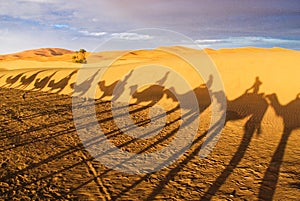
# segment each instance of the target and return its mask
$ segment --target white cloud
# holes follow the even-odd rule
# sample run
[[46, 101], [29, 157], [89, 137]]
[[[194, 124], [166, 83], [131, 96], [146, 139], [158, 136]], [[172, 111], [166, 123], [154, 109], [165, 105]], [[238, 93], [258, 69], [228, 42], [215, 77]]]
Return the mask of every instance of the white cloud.
[[209, 44], [221, 42], [223, 41], [220, 39], [204, 39], [202, 40], [195, 40], [195, 43], [200, 44]]
[[202, 48], [212, 48], [216, 49], [221, 48], [226, 48], [243, 47], [247, 46], [262, 47], [283, 47], [287, 48], [292, 47], [296, 49], [300, 49], [296, 47], [300, 45], [300, 41], [298, 40], [281, 39], [279, 38], [265, 37], [255, 36], [251, 37], [245, 36], [247, 37], [231, 37], [220, 39], [213, 39], [195, 40], [195, 43], [199, 45]]
[[110, 35], [114, 38], [117, 38], [127, 40], [148, 40], [153, 38], [152, 36], [148, 35], [139, 34], [135, 33], [128, 33], [125, 32], [121, 33], [114, 33]]
[[87, 36], [102, 36], [107, 34], [107, 32], [90, 32], [86, 30], [82, 31], [79, 31], [79, 33], [81, 33]]

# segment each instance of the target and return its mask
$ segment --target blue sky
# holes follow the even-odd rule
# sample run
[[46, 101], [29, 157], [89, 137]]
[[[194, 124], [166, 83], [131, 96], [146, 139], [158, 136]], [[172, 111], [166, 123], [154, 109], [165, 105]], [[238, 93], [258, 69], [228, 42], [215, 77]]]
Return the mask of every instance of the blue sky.
[[184, 34], [189, 37], [202, 47], [218, 48], [251, 46], [264, 47], [271, 47], [276, 46], [294, 49], [300, 49], [300, 0], [181, 0], [153, 0], [149, 1], [141, 0], [75, 0], [71, 1], [55, 0], [14, 0], [10, 1], [0, 0], [0, 39], [1, 45], [0, 54], [15, 52], [23, 50], [44, 47], [58, 47], [72, 49], [84, 48], [91, 51], [100, 43], [108, 38], [115, 37], [131, 40], [147, 40], [148, 35], [128, 33], [128, 30], [143, 28], [160, 28], [169, 29]]

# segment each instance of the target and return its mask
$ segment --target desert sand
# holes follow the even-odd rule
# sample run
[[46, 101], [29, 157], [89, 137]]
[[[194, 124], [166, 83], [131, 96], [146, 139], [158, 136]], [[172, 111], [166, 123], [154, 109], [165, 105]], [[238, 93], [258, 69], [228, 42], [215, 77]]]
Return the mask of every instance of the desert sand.
[[[300, 171], [299, 167], [300, 149], [299, 143], [300, 125], [300, 86], [299, 81], [300, 51], [277, 48], [266, 49], [250, 47], [234, 49], [222, 49], [218, 50], [206, 49], [202, 51], [180, 47], [161, 47], [153, 50], [123, 51], [88, 53], [88, 64], [77, 64], [71, 62], [74, 52], [57, 48], [48, 48], [27, 51], [10, 55], [0, 55], [0, 88], [1, 97], [0, 152], [0, 191], [1, 199], [13, 200], [22, 198], [26, 200], [38, 199], [87, 200], [277, 200], [298, 200], [300, 196]], [[144, 127], [149, 124], [149, 106], [161, 105], [168, 110], [167, 123], [159, 135], [147, 140], [135, 139], [120, 130], [112, 117], [110, 101], [118, 81], [124, 82], [122, 92], [129, 94], [131, 89], [126, 84], [130, 76], [143, 80], [152, 79], [157, 83], [171, 85], [178, 82], [172, 73], [162, 73], [141, 77], [135, 67], [156, 65], [167, 66], [188, 82], [191, 87], [190, 92], [177, 86], [175, 95], [183, 97], [186, 93], [195, 92], [201, 112], [199, 129], [192, 145], [176, 162], [154, 173], [142, 174], [128, 174], [108, 168], [90, 154], [84, 146], [73, 121], [72, 104], [72, 95], [82, 97], [78, 103], [89, 101], [95, 106], [98, 123], [105, 132], [108, 139], [122, 150], [133, 153], [146, 153], [161, 149], [169, 144], [179, 127], [181, 121], [176, 98], [166, 88], [146, 86], [137, 89], [130, 101], [130, 116], [137, 126]], [[209, 96], [208, 75], [201, 78], [189, 63], [177, 55], [186, 55], [198, 61], [204, 66], [214, 65], [223, 81], [227, 101], [226, 122], [218, 142], [212, 153], [205, 158], [199, 158], [198, 154], [209, 126], [211, 113], [211, 100]], [[212, 59], [207, 64], [206, 58]], [[101, 80], [97, 79], [103, 73]], [[217, 79], [210, 79], [211, 83]], [[90, 123], [87, 117], [86, 124]]]

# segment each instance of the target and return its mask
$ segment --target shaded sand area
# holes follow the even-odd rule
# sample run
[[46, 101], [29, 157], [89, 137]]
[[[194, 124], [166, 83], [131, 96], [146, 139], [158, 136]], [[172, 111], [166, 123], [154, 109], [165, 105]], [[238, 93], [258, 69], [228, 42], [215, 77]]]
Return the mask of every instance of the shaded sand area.
[[[0, 191], [1, 199], [13, 200], [22, 198], [26, 200], [38, 199], [87, 200], [270, 200], [298, 200], [300, 196], [300, 170], [299, 166], [300, 150], [299, 142], [300, 126], [300, 86], [299, 81], [300, 52], [276, 48], [270, 49], [245, 48], [239, 49], [205, 50], [211, 57], [223, 79], [227, 100], [226, 124], [223, 129], [221, 137], [213, 151], [208, 157], [201, 159], [198, 155], [207, 131], [211, 114], [211, 101], [209, 97], [209, 82], [205, 83], [186, 62], [174, 55], [168, 53], [168, 49], [190, 55], [200, 56], [204, 52], [178, 47], [170, 47], [149, 51], [135, 51], [119, 58], [104, 75], [103, 80], [97, 80], [98, 69], [93, 67], [93, 61], [100, 61], [97, 66], [104, 67], [112, 63], [114, 58], [123, 52], [97, 53], [88, 58], [87, 69], [80, 70], [81, 65], [70, 63], [72, 52], [42, 50], [42, 55], [10, 57], [0, 57], [0, 97], [1, 101], [0, 120]], [[149, 119], [149, 107], [156, 104], [167, 106], [167, 123], [159, 134], [147, 140], [133, 138], [120, 130], [112, 117], [111, 104], [112, 92], [118, 81], [126, 83], [125, 72], [134, 77], [133, 67], [144, 65], [152, 65], [156, 63], [170, 66], [188, 80], [196, 94], [201, 112], [199, 129], [192, 145], [176, 162], [154, 173], [134, 175], [124, 173], [108, 168], [92, 157], [83, 145], [73, 122], [72, 106], [85, 106], [89, 98], [97, 98], [94, 102], [97, 120], [109, 141], [122, 150], [132, 153], [146, 153], [161, 149], [169, 144], [176, 134], [181, 122], [181, 114], [174, 96], [165, 88], [146, 86], [134, 93], [129, 109], [131, 118], [139, 127], [144, 127], [151, 123]], [[157, 83], [165, 84], [169, 80], [174, 80], [171, 74], [155, 75]], [[71, 92], [75, 89], [75, 94], [83, 97], [72, 104]], [[96, 86], [96, 96], [85, 89], [92, 85]], [[176, 91], [176, 95], [184, 97], [185, 91]], [[84, 76], [78, 78], [80, 82], [74, 83], [80, 71]], [[84, 129], [88, 129], [89, 123], [87, 116], [82, 116], [87, 119]], [[126, 108], [120, 107], [120, 111], [126, 113]]]

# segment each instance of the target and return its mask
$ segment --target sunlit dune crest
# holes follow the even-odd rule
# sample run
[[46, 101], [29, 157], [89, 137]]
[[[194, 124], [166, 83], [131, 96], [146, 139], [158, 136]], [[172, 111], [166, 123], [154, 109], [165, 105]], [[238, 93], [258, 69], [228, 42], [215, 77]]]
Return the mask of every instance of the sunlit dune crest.
[[[35, 60], [39, 61], [56, 60], [60, 61], [61, 60], [65, 60], [67, 55], [68, 57], [70, 54], [74, 54], [74, 51], [69, 50], [60, 48], [39, 48], [41, 49], [27, 50], [22, 52], [4, 55], [0, 55], [0, 60], [4, 61], [7, 60]], [[54, 57], [56, 58], [51, 58]]]

